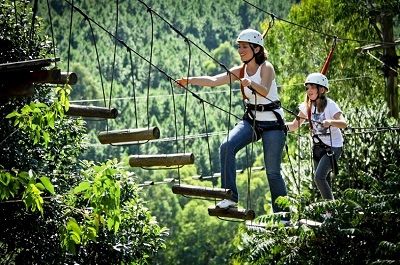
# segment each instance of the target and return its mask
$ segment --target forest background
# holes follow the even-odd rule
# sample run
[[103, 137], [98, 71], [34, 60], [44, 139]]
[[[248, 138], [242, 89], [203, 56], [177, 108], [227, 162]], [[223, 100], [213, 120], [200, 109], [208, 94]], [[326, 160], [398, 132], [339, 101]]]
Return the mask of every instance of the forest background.
[[[370, 55], [355, 50], [378, 39], [372, 18], [365, 20], [363, 5], [357, 5], [357, 1], [318, 1], [251, 1], [254, 5], [275, 14], [264, 12], [245, 1], [148, 1], [145, 6], [141, 1], [100, 2], [96, 1], [49, 1], [50, 10], [43, 2], [38, 5], [38, 14], [51, 43], [54, 36], [55, 56], [62, 58], [59, 67], [77, 73], [79, 81], [71, 90], [70, 103], [114, 107], [118, 109], [120, 115], [114, 120], [86, 120], [87, 143], [83, 142], [79, 158], [101, 163], [114, 158], [123, 162], [126, 170], [135, 175], [135, 183], [161, 182], [169, 178], [179, 178], [185, 183], [207, 186], [219, 185], [218, 178], [200, 182], [195, 176], [218, 176], [219, 168], [218, 148], [221, 141], [243, 112], [239, 85], [210, 88], [189, 87], [202, 101], [174, 85], [170, 80], [189, 75], [210, 75], [225, 71], [240, 62], [235, 47], [235, 40], [241, 29], [250, 28], [268, 32], [265, 41], [270, 60], [275, 67], [283, 105], [288, 110], [285, 114], [288, 121], [294, 119], [290, 111], [297, 113], [297, 106], [303, 99], [303, 81], [308, 73], [320, 70], [336, 36], [340, 36], [328, 74], [331, 84], [330, 96], [338, 102], [353, 130], [346, 130], [346, 151], [340, 163], [341, 171], [335, 182], [335, 197], [342, 198], [349, 189], [381, 190], [374, 184], [382, 182], [382, 177], [399, 169], [386, 166], [396, 163], [398, 156], [399, 134], [391, 130], [375, 133], [375, 128], [390, 128], [398, 122], [387, 118], [387, 108], [385, 104], [385, 81], [381, 70], [382, 64]], [[169, 184], [144, 186], [139, 193], [152, 215], [156, 217], [159, 224], [170, 229], [164, 248], [151, 258], [154, 264], [224, 264], [241, 260], [266, 262], [268, 256], [276, 259], [278, 249], [267, 246], [261, 249], [259, 258], [251, 255], [252, 243], [246, 244], [242, 223], [226, 222], [208, 216], [207, 209], [213, 202], [185, 198], [172, 194]], [[283, 171], [291, 197], [296, 199], [301, 207], [320, 201], [319, 195], [312, 184], [307, 129], [303, 128], [300, 134], [288, 134], [288, 151], [284, 158]], [[249, 150], [240, 151], [237, 159], [238, 179], [242, 207], [249, 202], [258, 216], [271, 212], [265, 172], [256, 170], [263, 165], [261, 144], [256, 142]], [[132, 154], [168, 154], [178, 152], [193, 152], [196, 164], [178, 169], [151, 170], [128, 168], [128, 156]], [[143, 127], [156, 126], [160, 128], [162, 140], [137, 145], [121, 146], [101, 145], [96, 138], [100, 131]], [[377, 6], [393, 10], [394, 36], [399, 36], [398, 1], [378, 1]], [[75, 10], [71, 19], [71, 7], [70, 2], [86, 14], [87, 19]], [[283, 18], [315, 30], [310, 30], [278, 19]], [[87, 23], [91, 18], [110, 33], [95, 25]], [[391, 243], [398, 247], [398, 231]], [[116, 41], [109, 33], [123, 41], [127, 47]], [[252, 186], [247, 187], [249, 174]], [[284, 248], [284, 241], [276, 246]], [[149, 6], [158, 16], [149, 11]], [[389, 216], [398, 221], [398, 216]]]

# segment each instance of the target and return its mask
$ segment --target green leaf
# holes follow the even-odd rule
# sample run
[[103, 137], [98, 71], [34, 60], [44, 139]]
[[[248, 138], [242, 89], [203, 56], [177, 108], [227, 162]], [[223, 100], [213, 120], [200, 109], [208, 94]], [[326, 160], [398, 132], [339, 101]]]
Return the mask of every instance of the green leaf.
[[41, 183], [36, 183], [35, 185], [38, 189], [42, 191], [46, 189], [45, 188], [43, 184]]
[[86, 181], [85, 182], [81, 182], [78, 186], [74, 188], [74, 193], [76, 194], [86, 190], [90, 188], [91, 185], [90, 182]]
[[10, 118], [17, 116], [17, 117], [21, 115], [16, 111], [9, 113], [6, 117], [7, 119]]
[[51, 192], [50, 193], [54, 195], [55, 193], [54, 187], [51, 182], [49, 178], [47, 177], [41, 177], [40, 179], [47, 191]]

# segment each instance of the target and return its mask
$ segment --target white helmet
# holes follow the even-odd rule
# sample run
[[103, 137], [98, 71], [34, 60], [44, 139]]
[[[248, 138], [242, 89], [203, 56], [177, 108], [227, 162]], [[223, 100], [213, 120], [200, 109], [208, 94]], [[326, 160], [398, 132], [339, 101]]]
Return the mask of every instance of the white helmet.
[[245, 29], [247, 30], [243, 30], [239, 35], [236, 41], [238, 42], [240, 41], [247, 42], [259, 45], [263, 47], [263, 37], [261, 33], [255, 30], [251, 29]]
[[304, 83], [304, 85], [310, 84], [314, 84], [322, 86], [326, 88], [326, 89], [330, 89], [329, 88], [328, 80], [326, 76], [320, 73], [312, 73], [308, 75]]

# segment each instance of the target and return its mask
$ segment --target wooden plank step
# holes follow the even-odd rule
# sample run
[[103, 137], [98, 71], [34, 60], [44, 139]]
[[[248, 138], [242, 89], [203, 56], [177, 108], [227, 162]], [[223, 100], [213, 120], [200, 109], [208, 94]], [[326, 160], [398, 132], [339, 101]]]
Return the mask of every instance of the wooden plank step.
[[62, 71], [55, 69], [57, 70], [44, 70], [34, 71], [29, 73], [27, 79], [31, 80], [34, 83], [40, 83], [59, 84], [66, 84], [73, 85], [77, 83], [78, 78], [76, 74], [77, 73], [69, 72], [60, 72]]
[[160, 131], [158, 127], [151, 127], [149, 128], [126, 129], [122, 130], [103, 131], [98, 134], [98, 138], [101, 144], [107, 144], [127, 142], [143, 141], [155, 139], [159, 139], [160, 135]]
[[245, 209], [231, 208], [226, 209], [216, 208], [211, 207], [209, 208], [208, 209], [208, 213], [210, 216], [225, 217], [237, 219], [247, 220], [251, 220], [255, 219], [255, 214], [254, 210], [248, 209], [250, 210]]
[[231, 189], [216, 188], [200, 186], [184, 185], [175, 185], [171, 187], [174, 194], [178, 194], [192, 196], [205, 197], [216, 198], [227, 199], [231, 199], [232, 193]]
[[131, 155], [129, 158], [129, 163], [131, 167], [143, 167], [164, 166], [168, 167], [171, 166], [186, 165], [194, 163], [194, 155], [191, 153], [179, 153], [177, 154], [172, 154], [150, 155]]
[[69, 109], [66, 113], [67, 115], [72, 116], [87, 117], [96, 118], [115, 119], [118, 115], [118, 110], [114, 108], [109, 109], [109, 108], [93, 106], [74, 105], [70, 105]]
[[22, 61], [5, 63], [4, 64], [0, 64], [0, 72], [13, 71], [23, 70], [28, 69], [39, 69], [43, 67], [49, 66], [51, 63], [60, 61], [60, 58], [49, 58], [45, 59], [38, 59]]

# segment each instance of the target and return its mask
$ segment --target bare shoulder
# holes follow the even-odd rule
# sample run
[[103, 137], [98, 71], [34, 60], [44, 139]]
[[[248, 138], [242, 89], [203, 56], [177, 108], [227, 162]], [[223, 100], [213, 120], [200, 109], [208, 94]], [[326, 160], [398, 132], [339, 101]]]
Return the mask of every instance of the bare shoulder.
[[272, 76], [273, 79], [275, 77], [275, 73], [273, 65], [268, 61], [265, 61], [261, 66], [261, 75], [264, 76]]
[[263, 68], [266, 70], [270, 71], [270, 70], [274, 71], [274, 67], [273, 66], [269, 61], [265, 61], [261, 66], [263, 70]]

